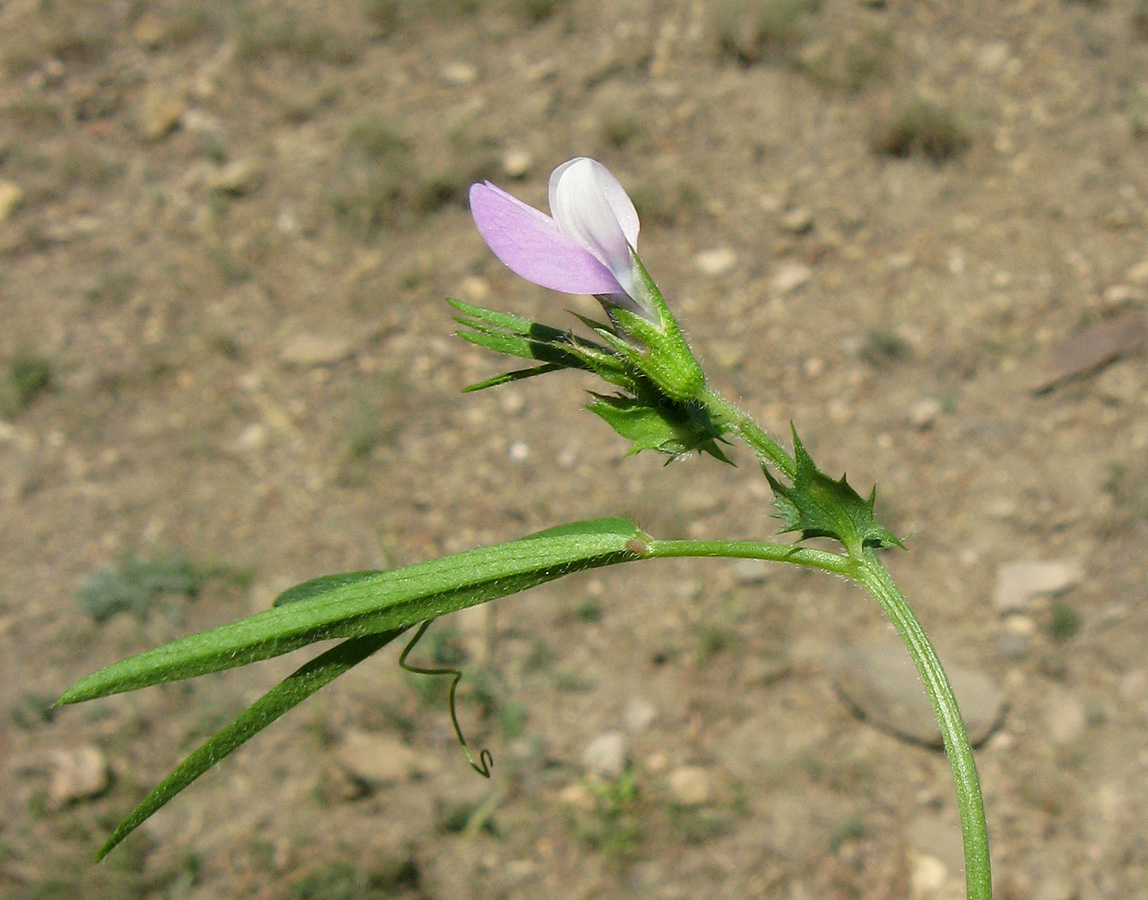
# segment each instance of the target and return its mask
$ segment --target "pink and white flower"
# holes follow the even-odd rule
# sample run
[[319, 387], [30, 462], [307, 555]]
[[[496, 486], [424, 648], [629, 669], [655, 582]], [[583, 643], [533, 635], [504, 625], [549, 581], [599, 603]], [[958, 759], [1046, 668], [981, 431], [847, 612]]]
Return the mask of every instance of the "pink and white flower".
[[571, 294], [592, 294], [608, 304], [647, 316], [651, 313], [637, 298], [634, 274], [634, 254], [640, 225], [634, 205], [618, 181], [600, 162], [581, 156], [561, 164], [551, 175], [549, 185], [550, 216], [526, 204], [489, 182], [472, 185], [469, 196], [471, 212], [481, 235], [495, 255], [516, 274], [543, 287]]

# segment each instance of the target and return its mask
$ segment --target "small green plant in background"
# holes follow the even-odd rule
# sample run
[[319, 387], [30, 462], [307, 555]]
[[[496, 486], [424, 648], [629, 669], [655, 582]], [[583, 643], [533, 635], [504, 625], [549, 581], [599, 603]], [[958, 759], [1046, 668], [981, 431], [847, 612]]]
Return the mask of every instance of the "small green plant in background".
[[509, 741], [521, 736], [525, 729], [529, 716], [529, 709], [524, 703], [512, 701], [501, 705], [498, 710], [498, 717], [502, 735], [504, 740]]
[[1054, 640], [1060, 642], [1067, 641], [1076, 635], [1080, 628], [1081, 623], [1080, 616], [1075, 607], [1063, 598], [1057, 597], [1053, 599], [1050, 611], [1049, 632]]
[[863, 839], [866, 835], [866, 830], [864, 822], [858, 819], [850, 819], [840, 825], [830, 839], [829, 846], [831, 852], [835, 854], [847, 843]]
[[113, 306], [120, 305], [128, 299], [137, 285], [138, 280], [135, 271], [123, 265], [107, 268], [98, 275], [93, 283], [84, 290], [84, 297], [93, 304], [105, 304]]
[[118, 564], [102, 567], [88, 577], [77, 593], [76, 600], [85, 613], [98, 622], [102, 622], [121, 612], [127, 612], [141, 620], [147, 618], [156, 603], [164, 597], [195, 598], [214, 571], [196, 565], [180, 554], [173, 555], [153, 561], [130, 559]]
[[1136, 0], [1131, 16], [1130, 24], [1133, 35], [1140, 41], [1148, 41], [1148, 0]]
[[249, 2], [240, 6], [234, 38], [236, 59], [242, 63], [256, 64], [265, 62], [272, 55], [285, 55], [304, 63], [320, 62], [336, 64], [347, 64], [356, 58], [359, 49], [349, 37], [341, 34], [333, 28], [319, 23], [290, 8], [279, 6], [256, 9]]
[[396, 885], [378, 885], [368, 872], [347, 861], [336, 861], [327, 863], [291, 881], [286, 895], [289, 900], [383, 900], [391, 895], [387, 889]]
[[388, 36], [398, 29], [402, 21], [400, 0], [363, 0], [363, 13], [366, 20], [376, 30], [376, 37], [384, 37]]
[[734, 640], [734, 634], [733, 630], [718, 622], [709, 622], [697, 627], [697, 659], [700, 665], [708, 663], [731, 646]]
[[815, 82], [825, 87], [856, 94], [873, 82], [888, 77], [893, 49], [892, 35], [888, 30], [869, 27], [849, 32], [842, 37], [810, 48], [799, 55], [796, 66]]
[[744, 65], [753, 65], [774, 58], [784, 58], [806, 38], [809, 17], [820, 9], [820, 0], [734, 0], [715, 6], [715, 30], [718, 54]]
[[585, 804], [572, 806], [571, 826], [576, 837], [615, 863], [622, 863], [631, 858], [640, 845], [642, 838], [642, 810], [637, 774], [633, 767], [628, 767], [621, 775], [614, 779], [593, 779], [581, 785], [590, 801]]
[[48, 695], [35, 692], [26, 692], [9, 707], [9, 715], [13, 723], [22, 730], [29, 730], [39, 725], [52, 721], [55, 713], [54, 702], [55, 698]]
[[602, 127], [602, 137], [606, 144], [614, 149], [622, 149], [629, 145], [641, 132], [641, 125], [637, 116], [623, 112], [616, 112], [606, 117]]
[[922, 156], [935, 163], [941, 163], [958, 157], [968, 150], [972, 139], [951, 110], [931, 101], [919, 99], [905, 104], [877, 129], [873, 138], [874, 147], [878, 152], [895, 157]]
[[364, 116], [348, 129], [344, 142], [345, 165], [340, 172], [341, 185], [335, 192], [333, 203], [337, 218], [360, 237], [368, 238], [379, 230], [396, 224], [408, 204], [413, 201], [414, 168], [409, 143], [393, 129], [389, 122], [378, 116]]
[[556, 659], [556, 654], [545, 639], [538, 639], [533, 645], [523, 665], [524, 671], [528, 673], [550, 671]]
[[644, 221], [657, 225], [669, 226], [679, 223], [701, 207], [701, 195], [696, 186], [683, 179], [671, 180], [657, 179], [642, 183], [633, 192], [634, 203]]
[[532, 24], [540, 23], [551, 19], [566, 7], [568, 0], [511, 0], [511, 11], [515, 16]]
[[52, 381], [52, 365], [46, 357], [36, 354], [21, 353], [16, 355], [9, 361], [4, 382], [0, 387], [0, 416], [6, 419], [14, 419], [27, 408], [38, 394], [50, 388]]
[[897, 363], [905, 361], [911, 354], [911, 350], [908, 344], [897, 335], [891, 332], [880, 330], [871, 330], [866, 336], [865, 342], [861, 349], [861, 357], [875, 369], [887, 368]]
[[601, 603], [591, 598], [588, 598], [581, 601], [577, 606], [575, 612], [578, 619], [584, 623], [591, 624], [601, 621], [603, 617], [603, 611]]

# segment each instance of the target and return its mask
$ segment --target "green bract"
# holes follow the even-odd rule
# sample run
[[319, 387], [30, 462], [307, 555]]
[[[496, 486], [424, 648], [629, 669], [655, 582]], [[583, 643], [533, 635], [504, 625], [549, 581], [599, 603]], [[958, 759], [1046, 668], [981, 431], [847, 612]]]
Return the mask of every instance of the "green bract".
[[763, 467], [764, 472], [774, 491], [779, 517], [785, 524], [784, 532], [801, 532], [801, 538], [830, 537], [839, 540], [845, 547], [851, 557], [860, 558], [865, 547], [903, 547], [902, 541], [874, 519], [875, 486], [867, 499], [862, 499], [848, 483], [844, 475], [838, 480], [831, 479], [816, 466], [793, 429], [794, 454], [796, 463], [796, 474], [792, 486], [785, 486]]

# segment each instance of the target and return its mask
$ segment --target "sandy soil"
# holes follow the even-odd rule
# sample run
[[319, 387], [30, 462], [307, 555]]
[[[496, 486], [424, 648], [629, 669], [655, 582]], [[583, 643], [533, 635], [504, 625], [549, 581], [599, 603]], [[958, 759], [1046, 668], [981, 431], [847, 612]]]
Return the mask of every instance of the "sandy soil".
[[[834, 654], [887, 632], [879, 611], [856, 590], [814, 575], [690, 560], [576, 576], [436, 627], [423, 653], [463, 660], [463, 726], [497, 761], [490, 783], [473, 775], [454, 741], [442, 693], [402, 675], [393, 650], [379, 655], [274, 726], [187, 792], [97, 868], [90, 859], [115, 823], [196, 744], [299, 663], [296, 658], [54, 712], [49, 702], [76, 678], [127, 653], [267, 607], [277, 591], [316, 574], [413, 562], [579, 518], [629, 514], [655, 535], [766, 538], [775, 530], [767, 486], [743, 450], [734, 469], [703, 459], [624, 458], [623, 443], [580, 407], [591, 380], [562, 375], [467, 397], [459, 391], [504, 364], [453, 337], [448, 294], [564, 325], [594, 306], [523, 284], [489, 255], [465, 210], [466, 185], [485, 176], [542, 206], [549, 169], [575, 154], [599, 157], [632, 192], [644, 221], [640, 248], [715, 382], [780, 436], [792, 418], [817, 461], [864, 490], [878, 481], [883, 519], [912, 540], [889, 563], [949, 662], [989, 677], [1008, 699], [1004, 721], [979, 751], [1001, 899], [1148, 898], [1148, 604], [1148, 366], [1138, 334], [1148, 295], [1148, 10], [1142, 1], [715, 3], [680, 0], [326, 0], [314, 3], [13, 0], [0, 5], [0, 555], [0, 894], [14, 898], [871, 898], [960, 896], [959, 834], [945, 758], [860, 721], [834, 688]], [[1022, 559], [1079, 566], [1056, 598], [1032, 590], [1005, 615], [995, 597], [1002, 567]], [[617, 732], [628, 768], [603, 780], [586, 750]], [[1088, 328], [1112, 320], [1126, 339], [1088, 361]], [[362, 767], [412, 751], [416, 764], [367, 784]], [[1072, 377], [1050, 384], [1066, 351]]]

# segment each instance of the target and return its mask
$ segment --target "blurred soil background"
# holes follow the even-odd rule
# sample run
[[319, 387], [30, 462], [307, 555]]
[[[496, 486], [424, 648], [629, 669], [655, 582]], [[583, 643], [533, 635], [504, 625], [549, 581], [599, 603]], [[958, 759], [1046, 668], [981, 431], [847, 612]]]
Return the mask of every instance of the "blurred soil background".
[[580, 575], [437, 624], [416, 655], [461, 666], [460, 714], [473, 746], [494, 752], [492, 781], [473, 775], [453, 737], [442, 684], [405, 676], [391, 647], [297, 709], [172, 803], [98, 867], [91, 858], [116, 822], [190, 750], [302, 661], [294, 658], [57, 711], [50, 704], [75, 678], [129, 653], [266, 608], [279, 590], [318, 574], [410, 563], [579, 518], [629, 514], [653, 535], [767, 538], [776, 530], [766, 482], [741, 447], [733, 469], [707, 459], [624, 458], [624, 443], [579, 407], [592, 380], [564, 374], [466, 397], [459, 390], [507, 365], [453, 337], [447, 295], [569, 326], [593, 301], [556, 296], [513, 277], [485, 248], [466, 212], [467, 185], [485, 177], [544, 207], [548, 171], [575, 154], [600, 158], [632, 193], [642, 218], [641, 250], [718, 386], [783, 438], [792, 419], [823, 469], [879, 491], [878, 512], [909, 544], [888, 561], [955, 673], [978, 737], [1000, 900], [1148, 899], [1148, 358], [1148, 5], [1142, 0], [755, 0], [318, 0], [314, 2], [7, 0], [0, 7], [0, 894], [7, 898], [659, 898], [954, 898], [964, 895], [954, 792], [908, 664], [872, 601], [830, 578], [751, 563], [676, 561]]

